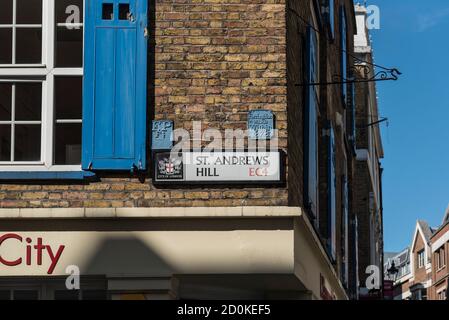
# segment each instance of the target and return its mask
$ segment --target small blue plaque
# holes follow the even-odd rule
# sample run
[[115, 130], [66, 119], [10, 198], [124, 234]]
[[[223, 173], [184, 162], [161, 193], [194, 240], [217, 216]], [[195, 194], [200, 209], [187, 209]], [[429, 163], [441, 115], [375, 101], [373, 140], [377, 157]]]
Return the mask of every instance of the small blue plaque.
[[168, 150], [172, 149], [173, 143], [173, 121], [165, 120], [156, 120], [152, 122], [152, 150]]
[[253, 110], [248, 112], [248, 123], [247, 121], [248, 129], [248, 134], [250, 139], [268, 140], [272, 138], [274, 134], [274, 115], [272, 111], [268, 110]]

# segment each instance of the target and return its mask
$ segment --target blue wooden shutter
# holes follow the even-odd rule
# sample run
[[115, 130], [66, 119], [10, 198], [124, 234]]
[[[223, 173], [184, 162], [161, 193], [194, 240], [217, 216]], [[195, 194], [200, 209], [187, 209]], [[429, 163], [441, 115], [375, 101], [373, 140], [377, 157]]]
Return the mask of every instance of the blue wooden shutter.
[[329, 6], [328, 4], [329, 14], [329, 24], [331, 33], [331, 37], [333, 38], [335, 34], [335, 13], [334, 9], [335, 3], [334, 5], [334, 0], [329, 0]]
[[328, 210], [329, 214], [328, 221], [328, 227], [329, 231], [328, 235], [329, 239], [328, 238], [329, 249], [331, 256], [334, 260], [336, 257], [336, 216], [337, 212], [336, 201], [336, 165], [335, 142], [334, 131], [332, 127], [330, 129], [328, 148], [329, 146], [328, 159], [328, 188], [329, 188], [328, 192], [329, 206]]
[[343, 246], [342, 250], [343, 254], [342, 264], [343, 262], [342, 271], [342, 276], [343, 282], [346, 286], [348, 284], [349, 272], [349, 263], [348, 265], [349, 257], [349, 194], [348, 179], [346, 175], [343, 175], [342, 183], [343, 185], [343, 209], [342, 230]]
[[356, 99], [355, 92], [355, 84], [353, 83], [349, 85], [348, 100], [350, 108], [350, 126], [349, 130], [350, 138], [352, 145], [352, 146], [355, 151], [356, 145], [356, 104], [355, 97]]
[[[353, 240], [351, 244], [351, 269], [354, 270], [358, 270], [359, 266], [359, 261], [358, 256], [359, 258], [358, 241], [359, 243], [358, 236], [358, 220], [356, 215], [352, 221], [351, 219], [351, 232], [352, 240]], [[350, 281], [354, 284], [357, 284], [359, 281], [359, 276], [358, 272], [351, 272], [352, 276]], [[356, 293], [356, 297], [357, 299], [357, 295]]]
[[[313, 219], [317, 218], [318, 210], [318, 133], [317, 110], [317, 86], [313, 85], [307, 85], [306, 90], [305, 125], [305, 167], [305, 189], [306, 201]], [[309, 27], [307, 31], [306, 53], [306, 64], [307, 68], [306, 72], [307, 76], [307, 83], [312, 84], [318, 82], [317, 45], [316, 31]]]
[[[347, 26], [345, 8], [343, 5], [340, 10], [340, 32], [341, 64], [341, 73], [342, 81], [345, 81], [347, 78]], [[344, 102], [344, 107], [346, 107], [347, 99], [347, 84], [343, 83], [342, 86], [342, 94]]]
[[147, 0], [86, 0], [85, 36], [84, 63], [85, 67], [83, 89], [83, 150], [82, 163], [83, 169], [100, 170], [141, 170], [146, 168], [146, 93], [147, 63], [147, 41], [145, 33], [147, 22]]

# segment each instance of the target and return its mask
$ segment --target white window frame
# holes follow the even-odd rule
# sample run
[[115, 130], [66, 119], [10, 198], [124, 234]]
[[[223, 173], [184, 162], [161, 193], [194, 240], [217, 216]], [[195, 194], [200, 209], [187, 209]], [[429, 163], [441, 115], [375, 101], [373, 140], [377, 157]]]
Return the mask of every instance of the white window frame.
[[[35, 64], [16, 64], [16, 45], [17, 31], [16, 33], [17, 28], [16, 17], [16, 6], [17, 0], [13, 0], [13, 20], [11, 24], [2, 25], [0, 28], [4, 28], [11, 29], [12, 27], [12, 64], [0, 64], [0, 68], [4, 67], [11, 68], [17, 67], [18, 68], [23, 68], [30, 67], [35, 68], [40, 67], [45, 68], [45, 59], [47, 55], [46, 49], [44, 40], [42, 43], [41, 63]], [[20, 28], [41, 28], [42, 32], [42, 39], [44, 39], [44, 30], [47, 21], [45, 17], [46, 9], [45, 7], [47, 0], [43, 0], [42, 9], [43, 10], [42, 15], [42, 24], [20, 24]]]
[[[31, 79], [29, 77], [43, 77], [36, 81], [42, 83], [42, 106], [41, 129], [41, 157], [40, 161], [32, 162], [0, 162], [0, 172], [5, 171], [81, 171], [81, 165], [54, 165], [54, 129], [55, 125], [54, 112], [54, 94], [55, 76], [83, 76], [83, 67], [75, 68], [55, 68], [55, 36], [56, 26], [64, 26], [65, 24], [55, 23], [55, 2], [59, 0], [42, 0], [42, 64], [0, 64], [0, 82], [6, 82], [10, 83], [19, 82], [36, 82], [35, 78]], [[71, 25], [83, 27], [83, 23]], [[71, 124], [77, 120], [70, 120]], [[83, 43], [84, 41], [84, 31], [83, 33]]]
[[[315, 30], [319, 30], [318, 23], [317, 19], [314, 13], [311, 18], [313, 26], [312, 31], [313, 32], [314, 32], [316, 40], [315, 53], [315, 80], [318, 84], [321, 81], [320, 76], [321, 72], [320, 67], [320, 33]], [[318, 85], [314, 85], [316, 86], [311, 86], [312, 90], [314, 90], [315, 95], [318, 106], [317, 107], [317, 116], [319, 113], [319, 109], [318, 107], [320, 103], [320, 86]], [[310, 8], [311, 12], [315, 12], [314, 9], [314, 4], [311, 2]]]
[[446, 264], [445, 257], [445, 249], [443, 248], [442, 247], [439, 251], [439, 268], [441, 269], [445, 268]]
[[402, 275], [406, 275], [410, 272], [408, 272], [408, 267], [406, 263], [405, 265], [400, 268], [402, 268], [401, 273], [402, 271]]
[[442, 288], [437, 291], [437, 298], [439, 301], [443, 301], [447, 299], [447, 288]]
[[423, 268], [425, 265], [425, 250], [422, 250], [417, 253], [418, 259], [418, 268]]
[[437, 271], [441, 271], [440, 270], [445, 268], [446, 266], [446, 259], [445, 254], [446, 254], [445, 250], [445, 246], [442, 246], [441, 248], [436, 251], [436, 255]]

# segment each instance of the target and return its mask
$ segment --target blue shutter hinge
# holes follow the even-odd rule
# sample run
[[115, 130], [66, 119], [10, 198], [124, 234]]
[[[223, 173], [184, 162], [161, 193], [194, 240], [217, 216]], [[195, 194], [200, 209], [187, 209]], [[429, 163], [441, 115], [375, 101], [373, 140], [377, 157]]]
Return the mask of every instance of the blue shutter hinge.
[[92, 161], [91, 161], [88, 166], [88, 169], [91, 170], [92, 170], [93, 165]]
[[134, 162], [132, 165], [131, 169], [131, 173], [133, 173], [143, 170], [142, 161], [143, 160], [139, 160], [138, 165], [138, 167]]

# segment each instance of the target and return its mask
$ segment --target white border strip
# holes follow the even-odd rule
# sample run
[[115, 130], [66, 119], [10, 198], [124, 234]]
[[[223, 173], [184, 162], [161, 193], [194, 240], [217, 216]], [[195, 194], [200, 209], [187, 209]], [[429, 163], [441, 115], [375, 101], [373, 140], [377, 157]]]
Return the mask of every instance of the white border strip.
[[439, 238], [432, 243], [432, 253], [436, 252], [438, 250], [447, 242], [449, 242], [449, 232], [446, 232]]
[[142, 208], [20, 208], [0, 209], [0, 219], [45, 219], [50, 218], [67, 219], [90, 218], [101, 218], [105, 219], [112, 218], [201, 218], [205, 217], [209, 218], [213, 217], [218, 218], [249, 217], [269, 218], [272, 217], [293, 217], [302, 215], [302, 209], [299, 207], [266, 207], [164, 207]]

